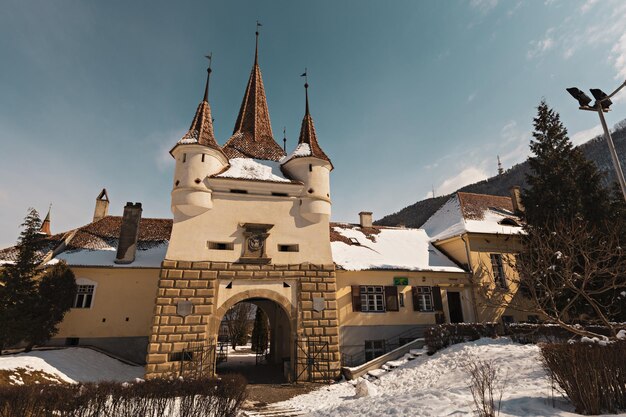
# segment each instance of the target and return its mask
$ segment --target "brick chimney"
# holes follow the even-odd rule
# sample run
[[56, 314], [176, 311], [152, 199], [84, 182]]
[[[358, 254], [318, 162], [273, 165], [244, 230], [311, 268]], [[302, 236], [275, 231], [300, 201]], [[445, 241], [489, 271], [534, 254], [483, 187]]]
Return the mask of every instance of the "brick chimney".
[[117, 255], [115, 261], [118, 264], [131, 264], [135, 259], [137, 242], [142, 211], [142, 207], [141, 203], [135, 203], [127, 202], [123, 212], [122, 223], [118, 242]]
[[513, 207], [513, 211], [516, 213], [523, 213], [524, 211], [524, 207], [521, 200], [521, 190], [520, 186], [514, 186], [510, 188], [510, 194], [512, 202]]
[[363, 211], [359, 213], [360, 221], [360, 226], [363, 228], [370, 228], [373, 226], [372, 217], [372, 212], [369, 212]]
[[100, 220], [108, 215], [108, 211], [109, 201], [108, 195], [106, 189], [103, 188], [99, 195], [97, 196], [93, 219], [92, 222], [95, 222]]

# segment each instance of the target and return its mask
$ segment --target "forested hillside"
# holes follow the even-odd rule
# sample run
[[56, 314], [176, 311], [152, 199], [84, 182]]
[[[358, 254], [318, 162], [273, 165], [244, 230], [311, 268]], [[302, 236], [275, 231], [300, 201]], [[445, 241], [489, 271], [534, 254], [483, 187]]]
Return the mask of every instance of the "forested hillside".
[[[393, 226], [404, 225], [408, 227], [419, 227], [440, 207], [448, 200], [451, 194], [419, 201], [394, 213], [386, 216], [374, 223], [378, 225]], [[528, 162], [523, 162], [512, 167], [504, 173], [479, 182], [462, 187], [458, 191], [497, 195], [509, 195], [509, 190], [513, 185], [526, 186], [525, 177], [529, 170]], [[592, 160], [605, 175], [607, 185], [615, 182], [616, 178], [609, 150], [604, 136], [599, 136], [579, 146], [588, 159]], [[612, 135], [620, 160], [622, 168], [626, 169], [626, 119], [615, 125]]]

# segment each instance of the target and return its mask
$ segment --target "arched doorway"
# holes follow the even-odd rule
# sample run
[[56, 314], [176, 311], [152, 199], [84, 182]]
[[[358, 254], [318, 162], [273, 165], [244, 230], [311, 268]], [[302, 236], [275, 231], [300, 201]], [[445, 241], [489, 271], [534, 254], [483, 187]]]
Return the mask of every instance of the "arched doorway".
[[[235, 296], [223, 304], [215, 318], [220, 320], [216, 337], [218, 350], [216, 369], [216, 374], [235, 373], [241, 374], [251, 383], [283, 383], [291, 380], [294, 347], [294, 328], [290, 303], [273, 295], [272, 299], [260, 296], [245, 298]], [[268, 349], [264, 351], [253, 351], [251, 336], [257, 309], [261, 310], [267, 322], [268, 338]], [[242, 340], [233, 341], [228, 331], [228, 325], [239, 328], [245, 326], [245, 335]], [[237, 320], [239, 323], [228, 323], [229, 320]], [[233, 348], [233, 344], [240, 347]], [[289, 307], [289, 312], [285, 307]]]

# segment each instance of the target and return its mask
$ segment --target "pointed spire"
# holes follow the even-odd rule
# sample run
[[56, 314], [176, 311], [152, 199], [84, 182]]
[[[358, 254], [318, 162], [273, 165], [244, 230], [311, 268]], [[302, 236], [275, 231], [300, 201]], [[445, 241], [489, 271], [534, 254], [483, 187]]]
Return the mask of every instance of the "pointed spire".
[[224, 145], [223, 150], [229, 158], [243, 157], [278, 161], [286, 154], [278, 143], [274, 140], [263, 82], [260, 68], [258, 64], [258, 28], [262, 25], [257, 21], [255, 56], [253, 67], [247, 85], [239, 112], [231, 138]]
[[50, 204], [49, 207], [47, 214], [41, 225], [40, 230], [40, 234], [44, 234], [50, 236], [51, 234], [51, 224], [50, 215], [52, 204]]
[[[305, 114], [302, 123], [297, 149], [291, 154], [291, 157], [315, 157], [327, 161], [332, 164], [330, 160], [320, 147], [318, 142], [313, 120], [309, 109], [308, 86], [309, 88], [308, 80], [305, 79]], [[306, 78], [307, 74], [305, 69], [305, 73], [301, 75]]]
[[212, 71], [211, 66], [212, 54], [205, 56], [209, 61], [209, 64], [207, 70], [207, 76], [203, 99], [197, 108], [194, 118], [188, 131], [178, 143], [179, 144], [198, 144], [218, 149], [220, 148], [215, 139], [210, 106], [208, 100], [210, 77]]

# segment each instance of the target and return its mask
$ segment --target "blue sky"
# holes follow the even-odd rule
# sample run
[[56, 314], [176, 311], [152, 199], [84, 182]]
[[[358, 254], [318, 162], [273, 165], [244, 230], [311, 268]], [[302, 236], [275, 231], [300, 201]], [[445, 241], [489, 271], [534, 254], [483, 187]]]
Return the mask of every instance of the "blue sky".
[[[261, 20], [260, 60], [275, 137], [281, 142], [283, 126], [287, 128], [288, 148], [295, 146], [304, 109], [302, 71], [308, 67], [311, 110], [321, 145], [336, 166], [332, 176], [333, 220], [356, 221], [359, 210], [372, 210], [376, 219], [428, 196], [433, 185], [438, 195], [495, 174], [498, 153], [505, 168], [526, 159], [535, 106], [543, 98], [556, 108], [577, 143], [599, 132], [595, 115], [579, 111], [564, 89], [571, 86], [598, 87], [608, 92], [626, 78], [626, 2], [615, 0], [540, 0], [524, 2], [511, 0], [403, 1], [163, 1], [44, 1], [5, 0], [0, 15], [0, 178], [0, 247], [14, 243], [29, 205], [43, 212], [53, 202], [53, 233], [90, 222], [95, 198], [103, 186], [109, 190], [112, 214], [121, 214], [125, 201], [142, 201], [146, 217], [168, 217], [173, 166], [168, 150], [187, 130], [203, 91], [206, 63], [203, 55], [212, 50], [214, 59], [210, 98], [218, 141], [223, 144], [232, 131], [253, 59], [255, 20]], [[620, 96], [607, 120], [611, 125], [626, 117], [626, 101]]]

